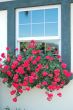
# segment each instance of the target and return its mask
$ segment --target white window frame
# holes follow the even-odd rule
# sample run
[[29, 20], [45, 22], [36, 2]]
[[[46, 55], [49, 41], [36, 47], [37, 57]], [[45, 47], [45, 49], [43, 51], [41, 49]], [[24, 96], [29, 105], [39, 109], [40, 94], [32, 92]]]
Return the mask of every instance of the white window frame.
[[[48, 6], [44, 6], [34, 7], [26, 8], [22, 8], [16, 9], [16, 40], [15, 38], [16, 42], [16, 47], [18, 47], [20, 51], [20, 42], [32, 40], [42, 41], [41, 40], [45, 41], [48, 40], [48, 41], [55, 40], [57, 41], [58, 39], [59, 43], [59, 53], [61, 56], [61, 5], [52, 5]], [[19, 12], [24, 11], [29, 11], [36, 10], [49, 9], [53, 9], [54, 8], [58, 8], [58, 36], [49, 36], [35, 37], [26, 37], [22, 38], [24, 37], [20, 38], [19, 37], [19, 33], [18, 35], [19, 31], [19, 27], [18, 25], [19, 17]]]

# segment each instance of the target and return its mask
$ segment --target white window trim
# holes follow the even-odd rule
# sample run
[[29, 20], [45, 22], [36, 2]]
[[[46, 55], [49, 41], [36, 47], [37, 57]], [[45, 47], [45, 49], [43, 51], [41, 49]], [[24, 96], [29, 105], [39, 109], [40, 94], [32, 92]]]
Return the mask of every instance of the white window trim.
[[[49, 5], [51, 6], [47, 5], [49, 6], [40, 6], [36, 7], [22, 8], [16, 9], [16, 48], [17, 46], [20, 50], [20, 42], [23, 41], [21, 42], [25, 41], [29, 40], [27, 41], [32, 40], [39, 40], [37, 41], [45, 40], [43, 41], [49, 40], [47, 41], [54, 40], [59, 40], [59, 53], [61, 56], [61, 5]], [[58, 8], [58, 36], [49, 36], [35, 37], [28, 37], [22, 38], [24, 37], [20, 38], [18, 37], [19, 27], [18, 26], [19, 16], [19, 12], [24, 11], [28, 11], [32, 10], [30, 11], [35, 10], [41, 9], [39, 10], [46, 9], [53, 9], [54, 8]]]

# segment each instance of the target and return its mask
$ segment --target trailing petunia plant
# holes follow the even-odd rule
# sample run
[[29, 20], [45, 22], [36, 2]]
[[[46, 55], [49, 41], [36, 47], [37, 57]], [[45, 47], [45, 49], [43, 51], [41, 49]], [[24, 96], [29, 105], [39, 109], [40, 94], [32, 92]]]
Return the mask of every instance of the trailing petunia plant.
[[[23, 92], [24, 91], [29, 91], [33, 88], [35, 87], [37, 88], [41, 88], [41, 89], [45, 88], [46, 92], [45, 92], [47, 96], [47, 100], [49, 100], [50, 101], [53, 97], [53, 91], [57, 91], [64, 87], [69, 81], [72, 74], [67, 69], [67, 64], [66, 64], [63, 62], [62, 61], [61, 56], [57, 54], [57, 50], [53, 47], [50, 47], [50, 46], [45, 49], [43, 48], [42, 50], [41, 44], [36, 42], [37, 41], [32, 40], [32, 41], [28, 43], [27, 47], [25, 48], [23, 52], [17, 55], [13, 54], [10, 49], [11, 48], [6, 48], [7, 52], [7, 55], [4, 53], [1, 54], [0, 63], [0, 77], [2, 78], [2, 82], [12, 89], [10, 93], [10, 94], [16, 96], [12, 99], [15, 103], [17, 101], [17, 97], [21, 95]], [[63, 95], [60, 92], [56, 94], [60, 97]], [[17, 51], [18, 51], [18, 48], [14, 49]]]

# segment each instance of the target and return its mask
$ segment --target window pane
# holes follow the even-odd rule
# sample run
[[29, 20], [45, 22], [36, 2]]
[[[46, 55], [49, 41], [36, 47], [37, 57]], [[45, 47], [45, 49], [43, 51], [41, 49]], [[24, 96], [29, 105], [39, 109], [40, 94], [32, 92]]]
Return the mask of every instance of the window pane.
[[[46, 51], [48, 47], [50, 47], [56, 50], [57, 53], [59, 49], [59, 41], [57, 40], [53, 40], [47, 41], [49, 40], [43, 41], [44, 40], [40, 41], [35, 42], [41, 46], [39, 47], [42, 51], [42, 52]], [[20, 52], [23, 52], [28, 49], [27, 48], [28, 46], [30, 41], [23, 41], [25, 42], [20, 42]]]
[[31, 31], [31, 26], [29, 25], [19, 25], [19, 37], [30, 37], [31, 36], [31, 32], [30, 29]]
[[33, 37], [44, 36], [44, 24], [32, 24], [32, 35]]
[[45, 35], [48, 36], [57, 36], [58, 34], [58, 24], [56, 23], [46, 23], [45, 26]]
[[19, 12], [19, 24], [25, 24], [30, 23], [31, 19], [31, 12], [29, 11], [21, 11], [23, 12]]
[[44, 10], [36, 10], [32, 11], [32, 23], [37, 23], [44, 22]]
[[45, 12], [45, 22], [58, 22], [58, 9], [56, 8], [52, 9], [46, 9]]

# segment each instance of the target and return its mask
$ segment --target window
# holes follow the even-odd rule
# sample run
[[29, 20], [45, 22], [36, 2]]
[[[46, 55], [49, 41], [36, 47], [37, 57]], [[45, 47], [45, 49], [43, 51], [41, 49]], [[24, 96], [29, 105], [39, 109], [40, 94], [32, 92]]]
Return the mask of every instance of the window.
[[61, 54], [61, 9], [60, 5], [55, 5], [57, 6], [42, 6], [38, 7], [28, 8], [17, 9], [16, 12], [16, 47], [19, 47], [20, 49], [22, 42], [24, 42], [32, 40], [37, 40], [39, 42], [45, 42], [47, 44], [56, 45], [56, 46], [59, 50], [59, 54]]

